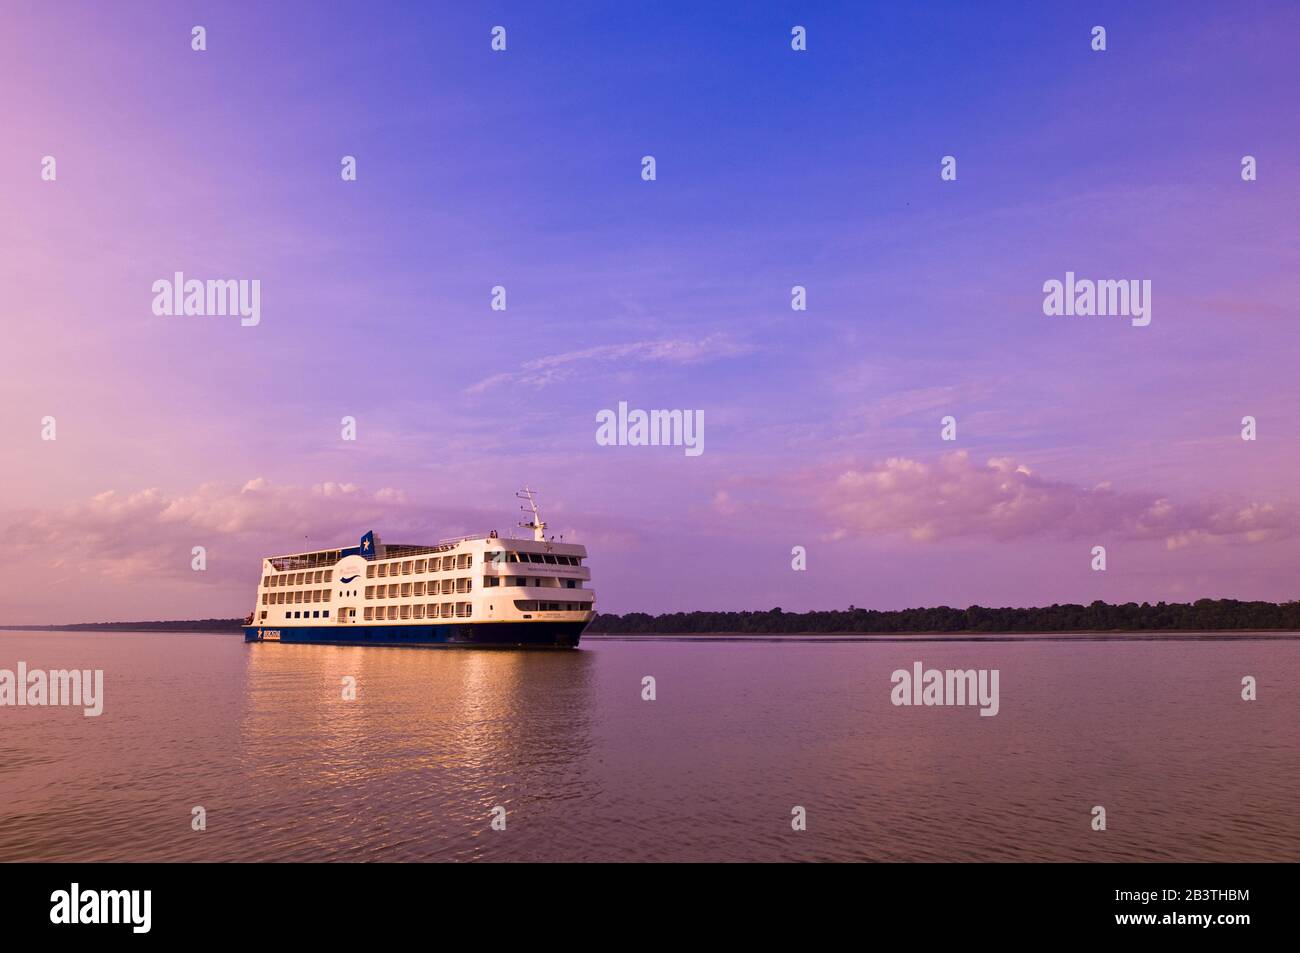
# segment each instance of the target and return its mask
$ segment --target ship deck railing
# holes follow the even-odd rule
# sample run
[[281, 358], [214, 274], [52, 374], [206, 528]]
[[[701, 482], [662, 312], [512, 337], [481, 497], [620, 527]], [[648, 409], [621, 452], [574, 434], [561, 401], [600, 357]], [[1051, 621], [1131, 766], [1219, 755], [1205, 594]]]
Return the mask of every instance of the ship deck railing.
[[[381, 544], [384, 553], [375, 557], [380, 560], [412, 557], [445, 552], [466, 541], [489, 538], [482, 533], [475, 533], [444, 539], [435, 545]], [[268, 561], [280, 572], [289, 571], [330, 568], [338, 562], [341, 557], [341, 550], [327, 550], [318, 552], [268, 557]]]
[[384, 552], [383, 556], [377, 557], [381, 559], [400, 558], [443, 552], [453, 548], [463, 542], [488, 538], [482, 533], [476, 533], [439, 540], [438, 544], [431, 546], [424, 546], [400, 544], [383, 544]]

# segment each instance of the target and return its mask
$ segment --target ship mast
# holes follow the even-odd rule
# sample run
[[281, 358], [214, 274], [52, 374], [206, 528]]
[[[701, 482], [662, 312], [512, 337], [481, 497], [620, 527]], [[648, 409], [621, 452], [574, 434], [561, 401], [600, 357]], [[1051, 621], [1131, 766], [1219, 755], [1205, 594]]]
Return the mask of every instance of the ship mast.
[[533, 491], [526, 486], [522, 491], [515, 493], [516, 497], [527, 502], [528, 506], [519, 508], [526, 513], [531, 510], [532, 521], [527, 523], [522, 522], [518, 523], [520, 527], [533, 530], [535, 541], [544, 541], [547, 524], [542, 519]]

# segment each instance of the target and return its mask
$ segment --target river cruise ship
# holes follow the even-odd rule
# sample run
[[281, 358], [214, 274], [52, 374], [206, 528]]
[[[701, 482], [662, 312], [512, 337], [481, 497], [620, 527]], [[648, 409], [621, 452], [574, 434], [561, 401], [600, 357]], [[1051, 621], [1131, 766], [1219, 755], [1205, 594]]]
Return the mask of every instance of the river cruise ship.
[[496, 531], [446, 540], [434, 545], [389, 544], [372, 531], [364, 533], [356, 546], [266, 557], [263, 562], [254, 611], [245, 621], [245, 641], [362, 645], [522, 647], [577, 647], [581, 634], [595, 615], [585, 546], [548, 539], [532, 490], [519, 495], [532, 521], [518, 524], [533, 531], [532, 539], [501, 538]]

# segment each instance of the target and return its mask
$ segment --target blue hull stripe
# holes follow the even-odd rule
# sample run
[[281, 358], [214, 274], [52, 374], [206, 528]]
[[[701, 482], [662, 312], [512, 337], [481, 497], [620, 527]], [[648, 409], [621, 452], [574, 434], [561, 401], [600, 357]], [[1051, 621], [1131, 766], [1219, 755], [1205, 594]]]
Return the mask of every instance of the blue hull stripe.
[[348, 645], [404, 645], [490, 647], [576, 647], [587, 622], [539, 622], [455, 623], [428, 625], [332, 625], [310, 626], [245, 626], [245, 642], [271, 642]]

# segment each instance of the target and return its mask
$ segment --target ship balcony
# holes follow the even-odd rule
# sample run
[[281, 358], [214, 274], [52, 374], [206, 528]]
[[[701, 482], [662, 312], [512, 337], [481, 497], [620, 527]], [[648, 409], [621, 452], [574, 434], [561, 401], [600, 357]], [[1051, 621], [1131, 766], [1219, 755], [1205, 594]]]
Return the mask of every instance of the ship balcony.
[[[505, 599], [556, 602], [581, 602], [589, 605], [595, 601], [594, 589], [571, 589], [563, 587], [543, 586], [522, 586], [520, 587], [505, 587], [500, 590], [501, 597]], [[486, 590], [490, 595], [494, 590]]]
[[501, 594], [504, 599], [510, 593], [528, 592], [538, 591], [552, 596], [560, 592], [571, 594], [578, 593], [594, 593], [579, 580], [567, 580], [557, 577], [515, 576], [513, 577], [499, 577], [494, 581], [489, 579], [477, 586], [474, 591], [492, 594], [505, 589]]
[[588, 566], [558, 566], [529, 563], [511, 563], [507, 564], [486, 564], [483, 568], [484, 574], [498, 577], [525, 576], [564, 579], [574, 579], [586, 582], [591, 581], [591, 572]]
[[593, 608], [592, 603], [558, 602], [539, 600], [518, 599], [514, 601], [514, 609], [526, 618], [539, 619], [571, 619], [592, 614]]

